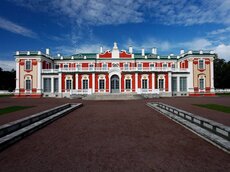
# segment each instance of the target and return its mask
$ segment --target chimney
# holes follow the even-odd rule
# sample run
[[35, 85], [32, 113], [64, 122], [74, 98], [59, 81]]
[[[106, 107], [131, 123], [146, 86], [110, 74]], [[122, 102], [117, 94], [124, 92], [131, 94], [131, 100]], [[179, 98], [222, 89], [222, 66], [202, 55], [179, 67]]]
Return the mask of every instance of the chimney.
[[181, 49], [180, 52], [180, 54], [184, 54], [185, 53], [184, 49]]
[[46, 48], [46, 55], [50, 55], [50, 49], [48, 48]]
[[142, 50], [142, 56], [145, 56], [145, 51], [143, 47]]
[[132, 54], [133, 52], [133, 50], [132, 46], [129, 46], [129, 53]]
[[100, 49], [100, 53], [103, 53], [103, 47], [101, 45]]

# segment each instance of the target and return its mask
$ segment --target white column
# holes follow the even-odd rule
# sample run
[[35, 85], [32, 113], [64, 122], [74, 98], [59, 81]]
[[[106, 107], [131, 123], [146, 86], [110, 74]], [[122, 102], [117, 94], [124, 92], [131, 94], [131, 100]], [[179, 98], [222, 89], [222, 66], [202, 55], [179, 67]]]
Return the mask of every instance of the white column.
[[92, 93], [95, 93], [95, 73], [93, 73], [92, 76]]
[[187, 78], [187, 84], [188, 82], [187, 88], [188, 92], [194, 92], [193, 79], [193, 63], [192, 59], [189, 59], [188, 64], [189, 74]]
[[41, 94], [42, 92], [42, 88], [41, 90], [42, 86], [41, 88], [42, 82], [42, 67], [41, 63], [42, 63], [41, 59], [38, 59], [37, 64], [38, 64], [37, 68], [38, 66], [37, 72], [38, 70], [37, 75], [37, 79], [38, 77], [37, 84], [37, 93]]
[[58, 83], [59, 81], [58, 90], [59, 94], [63, 93], [62, 92], [62, 74], [61, 71], [58, 75]]
[[177, 92], [180, 92], [180, 77], [178, 75], [177, 80]]
[[214, 68], [213, 59], [211, 59], [210, 62], [210, 66], [211, 72], [210, 70], [211, 74], [211, 79], [210, 77], [211, 81], [211, 92], [215, 92], [214, 87]]
[[75, 89], [78, 90], [78, 74], [76, 72], [75, 77]]
[[[19, 74], [20, 71], [19, 70], [20, 65], [19, 67], [19, 59], [16, 59], [16, 84], [15, 93], [17, 93], [18, 95], [19, 91], [19, 79], [20, 81]], [[22, 80], [22, 82], [23, 82], [23, 81]]]
[[152, 92], [156, 91], [155, 90], [155, 73], [152, 73]]
[[138, 73], [135, 73], [135, 91], [137, 94], [138, 90]]
[[51, 93], [54, 93], [54, 79], [55, 78], [51, 77]]
[[168, 75], [168, 92], [172, 92], [172, 83], [171, 85], [172, 79], [171, 72], [169, 72]]

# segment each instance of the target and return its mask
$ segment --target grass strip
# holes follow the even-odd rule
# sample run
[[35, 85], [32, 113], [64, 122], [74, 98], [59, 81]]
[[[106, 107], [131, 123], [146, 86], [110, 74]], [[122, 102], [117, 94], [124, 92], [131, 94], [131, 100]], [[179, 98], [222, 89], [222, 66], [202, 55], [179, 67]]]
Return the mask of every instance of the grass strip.
[[213, 110], [219, 111], [227, 113], [230, 113], [230, 107], [229, 106], [225, 106], [217, 104], [193, 104], [200, 107], [207, 108]]
[[0, 110], [0, 115], [1, 115], [13, 112], [18, 111], [29, 108], [32, 108], [34, 106], [8, 106], [10, 107], [2, 108]]

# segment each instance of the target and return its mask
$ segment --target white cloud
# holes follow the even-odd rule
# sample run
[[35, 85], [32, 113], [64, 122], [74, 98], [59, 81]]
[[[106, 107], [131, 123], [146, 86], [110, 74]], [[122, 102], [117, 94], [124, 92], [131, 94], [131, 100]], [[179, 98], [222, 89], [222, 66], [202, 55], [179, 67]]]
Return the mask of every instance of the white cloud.
[[12, 71], [10, 70], [15, 69], [15, 64], [16, 66], [15, 61], [12, 61], [0, 60], [0, 68], [1, 68], [5, 71]]
[[192, 0], [163, 0], [125, 0], [127, 1], [119, 0], [55, 0], [51, 1], [43, 0], [12, 0], [17, 4], [24, 6], [37, 11], [38, 10], [46, 11], [52, 15], [55, 14], [59, 16], [64, 16], [78, 24], [102, 25], [113, 24], [113, 25], [129, 23], [138, 23], [146, 21], [168, 24], [192, 25], [196, 24], [213, 23], [230, 24], [230, 0], [204, 0], [200, 1]]
[[217, 53], [219, 58], [223, 58], [228, 61], [230, 61], [230, 43], [229, 45], [221, 44], [217, 46], [216, 45], [215, 49], [214, 49], [216, 53]]
[[211, 47], [212, 46], [212, 42], [204, 38], [196, 38], [198, 39], [194, 39], [190, 41], [180, 43], [176, 44], [176, 47], [186, 48], [192, 50], [196, 50], [207, 49]]
[[38, 37], [37, 36], [37, 34], [30, 30], [22, 26], [16, 24], [12, 22], [1, 17], [0, 18], [0, 28], [2, 28], [3, 29], [11, 32], [14, 33], [24, 36], [34, 38]]

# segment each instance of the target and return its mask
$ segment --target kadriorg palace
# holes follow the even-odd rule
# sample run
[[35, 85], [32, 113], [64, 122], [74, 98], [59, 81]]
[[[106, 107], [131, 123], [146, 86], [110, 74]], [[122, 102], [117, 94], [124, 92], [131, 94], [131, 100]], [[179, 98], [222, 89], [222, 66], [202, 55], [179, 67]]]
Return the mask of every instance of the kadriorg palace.
[[117, 43], [114, 43], [112, 50], [103, 51], [102, 46], [99, 53], [81, 53], [68, 56], [63, 56], [59, 54], [56, 56], [51, 56], [48, 48], [44, 54], [40, 51], [17, 51], [15, 55], [16, 61], [16, 86], [15, 95], [21, 97], [27, 96], [36, 97], [46, 96], [53, 97], [69, 97], [74, 94], [111, 94], [115, 93], [126, 94], [157, 94], [160, 96], [201, 96], [199, 95], [210, 96], [215, 95], [214, 90], [214, 74], [213, 61], [216, 54], [212, 51], [191, 51], [186, 52], [182, 49], [179, 55], [175, 55], [171, 54], [167, 56], [158, 55], [156, 48], [153, 48], [151, 53], [146, 53], [143, 48], [140, 53], [134, 53], [132, 46], [130, 46], [128, 51], [118, 49]]

